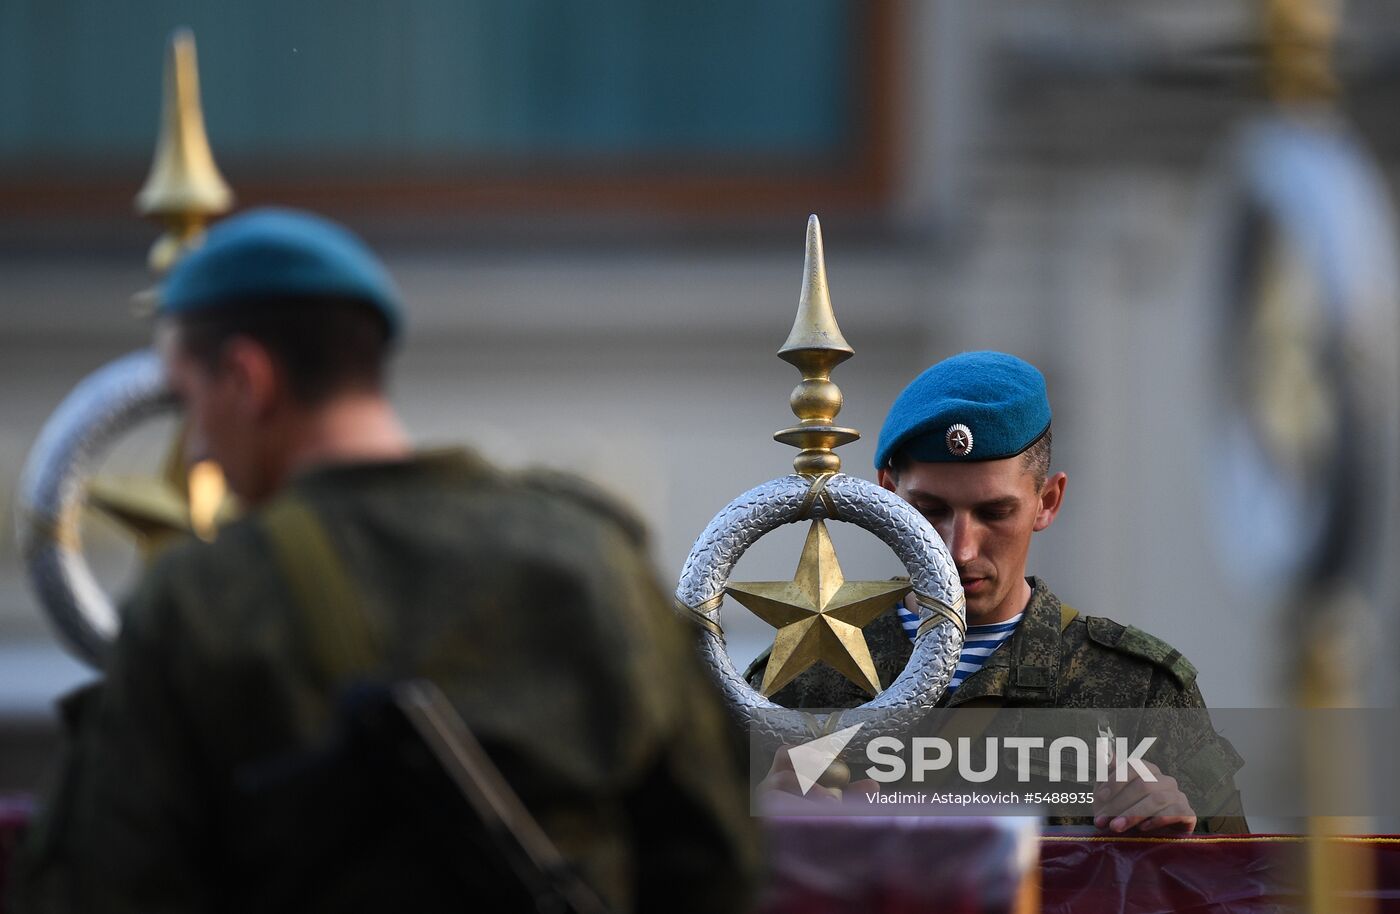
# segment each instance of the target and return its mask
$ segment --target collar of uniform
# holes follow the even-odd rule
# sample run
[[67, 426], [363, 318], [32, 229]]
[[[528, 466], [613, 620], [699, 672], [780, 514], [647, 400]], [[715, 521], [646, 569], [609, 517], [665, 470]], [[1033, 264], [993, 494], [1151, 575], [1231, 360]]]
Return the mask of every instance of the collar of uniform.
[[969, 676], [949, 699], [947, 706], [951, 707], [994, 696], [1020, 704], [1054, 705], [1059, 675], [1061, 648], [1060, 602], [1041, 579], [1031, 576], [1027, 580], [1033, 589], [1021, 621], [1009, 639], [988, 657], [981, 669]]
[[490, 465], [473, 452], [464, 448], [441, 448], [415, 452], [402, 459], [392, 460], [352, 461], [323, 463], [305, 469], [291, 481], [297, 487], [317, 487], [325, 484], [364, 483], [385, 479], [398, 479], [427, 476], [477, 477], [490, 474]]

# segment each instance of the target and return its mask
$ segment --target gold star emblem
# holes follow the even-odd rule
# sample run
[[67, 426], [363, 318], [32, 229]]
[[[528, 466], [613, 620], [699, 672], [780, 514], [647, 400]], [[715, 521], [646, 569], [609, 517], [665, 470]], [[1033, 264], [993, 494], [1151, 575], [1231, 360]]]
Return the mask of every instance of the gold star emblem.
[[862, 628], [895, 604], [910, 588], [908, 582], [886, 581], [846, 582], [823, 520], [813, 520], [793, 581], [732, 584], [725, 591], [777, 630], [760, 691], [767, 698], [818, 661], [825, 661], [872, 696], [882, 689]]
[[88, 481], [86, 499], [89, 506], [113, 519], [134, 537], [147, 560], [181, 535], [192, 533], [208, 541], [213, 541], [218, 526], [229, 520], [235, 511], [221, 469], [210, 460], [187, 466], [184, 459], [184, 430], [177, 434], [168, 451], [160, 477], [94, 477]]

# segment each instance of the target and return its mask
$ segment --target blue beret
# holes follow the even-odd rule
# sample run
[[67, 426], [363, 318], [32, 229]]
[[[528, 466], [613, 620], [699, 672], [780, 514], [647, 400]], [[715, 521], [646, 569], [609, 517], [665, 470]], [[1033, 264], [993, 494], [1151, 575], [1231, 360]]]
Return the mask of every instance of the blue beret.
[[359, 238], [338, 224], [309, 213], [287, 209], [266, 208], [252, 210], [216, 224], [206, 234], [201, 245], [179, 260], [162, 286], [159, 313], [163, 315], [192, 314], [261, 299], [304, 296], [329, 296], [361, 300], [376, 309], [386, 320], [391, 338], [397, 336], [402, 322], [398, 292], [383, 265]]
[[901, 451], [918, 462], [964, 462], [1002, 459], [1020, 454], [1038, 440], [1050, 426], [1051, 412], [1043, 375], [1030, 363], [1006, 353], [985, 351], [960, 354], [933, 365], [912, 381], [897, 397], [881, 429], [875, 460], [877, 469], [888, 466], [890, 459]]

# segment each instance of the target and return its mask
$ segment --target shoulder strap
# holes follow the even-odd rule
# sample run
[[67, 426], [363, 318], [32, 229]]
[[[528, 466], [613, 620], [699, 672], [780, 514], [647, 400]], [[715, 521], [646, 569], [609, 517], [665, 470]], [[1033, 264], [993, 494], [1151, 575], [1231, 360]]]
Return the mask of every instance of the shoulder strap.
[[647, 531], [645, 523], [619, 500], [598, 485], [576, 475], [543, 468], [532, 468], [515, 474], [515, 479], [521, 484], [529, 488], [563, 498], [607, 518], [618, 526], [635, 546], [647, 545]]
[[296, 497], [285, 497], [277, 501], [261, 514], [260, 521], [271, 543], [280, 568], [292, 589], [311, 651], [320, 669], [334, 680], [343, 681], [378, 666], [374, 636], [357, 590], [353, 584], [323, 525], [309, 505]]
[[771, 656], [772, 646], [768, 645], [749, 663], [743, 674], [743, 678], [747, 681], [764, 671]]
[[1062, 603], [1060, 611], [1060, 631], [1063, 633], [1079, 615], [1078, 611], [1066, 604]]
[[1103, 617], [1087, 617], [1088, 634], [1090, 639], [1106, 647], [1119, 651], [1167, 670], [1183, 689], [1194, 683], [1197, 672], [1194, 666], [1178, 651], [1162, 640], [1133, 626], [1125, 626]]

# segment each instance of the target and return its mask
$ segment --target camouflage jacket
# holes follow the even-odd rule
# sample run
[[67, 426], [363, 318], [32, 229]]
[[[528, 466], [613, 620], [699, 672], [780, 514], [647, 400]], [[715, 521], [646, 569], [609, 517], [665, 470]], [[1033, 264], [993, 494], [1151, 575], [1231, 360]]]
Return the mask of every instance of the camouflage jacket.
[[[425, 677], [439, 686], [554, 843], [614, 910], [742, 910], [757, 873], [757, 847], [734, 729], [693, 648], [690, 631], [674, 617], [656, 582], [633, 523], [566, 480], [533, 481], [500, 473], [464, 453], [401, 462], [324, 467], [301, 478], [270, 505], [222, 530], [216, 542], [180, 544], [161, 556], [123, 610], [123, 626], [101, 686], [68, 706], [73, 727], [58, 782], [20, 857], [16, 911], [496, 910], [520, 904], [518, 884], [483, 833], [473, 852], [445, 861], [384, 783], [353, 779], [335, 764], [335, 731], [344, 682], [321, 664], [321, 644], [340, 635], [337, 624], [308, 625], [293, 567], [277, 549], [268, 518], [294, 499], [319, 520], [360, 606], [330, 606], [332, 613], [362, 612], [377, 637], [362, 677], [367, 681]], [[268, 771], [311, 771], [309, 777], [266, 778]]]
[[[1041, 579], [1031, 577], [1032, 595], [1017, 630], [950, 696], [944, 695], [940, 707], [1145, 708], [1203, 709], [1206, 705], [1196, 684], [1196, 669], [1181, 653], [1154, 636], [1105, 618], [1062, 613], [1062, 604]], [[1176, 776], [1200, 817], [1197, 833], [1247, 833], [1233, 776], [1243, 763], [1229, 743], [1207, 728], [1171, 739], [1182, 748], [1169, 772]], [[869, 697], [834, 669], [821, 663], [801, 674], [772, 697], [787, 707], [829, 708], [856, 707]], [[893, 609], [864, 629], [882, 683], [889, 684], [900, 674], [912, 653], [912, 645]], [[744, 675], [757, 689], [768, 659], [766, 651], [754, 661]], [[1066, 820], [1051, 820], [1051, 824], [1083, 824]]]

